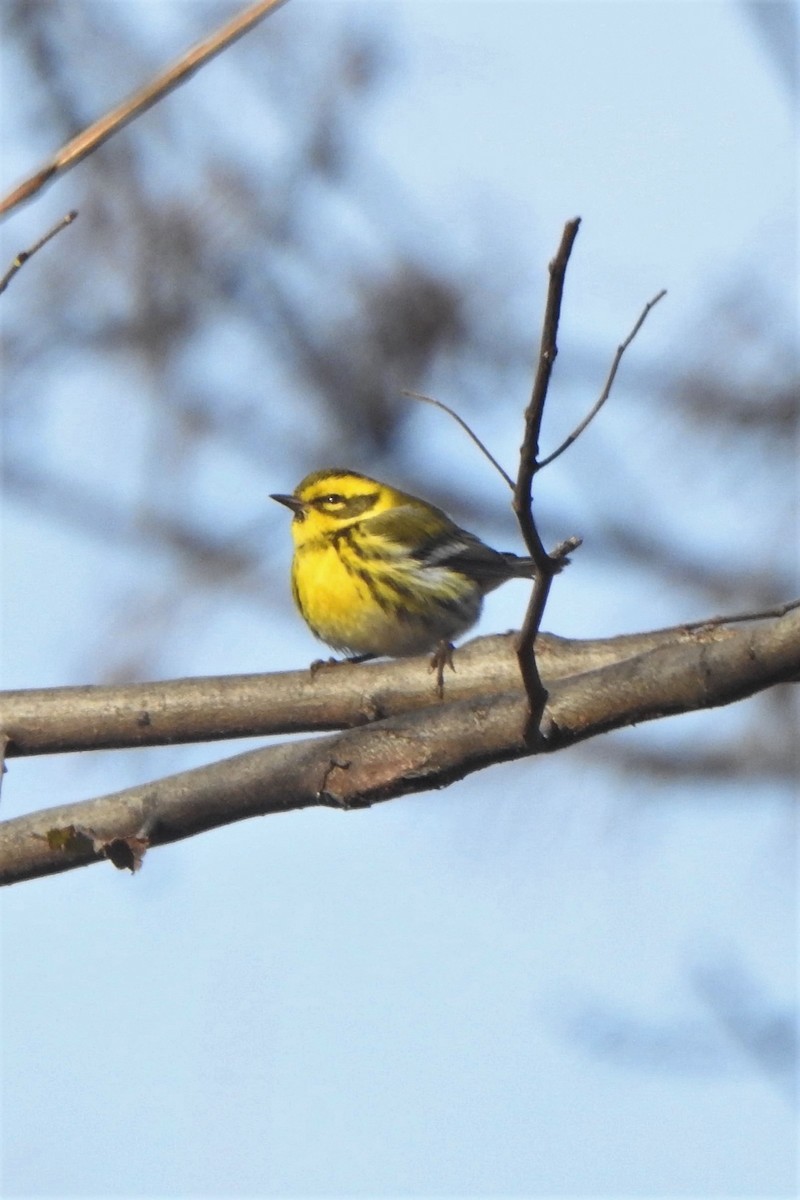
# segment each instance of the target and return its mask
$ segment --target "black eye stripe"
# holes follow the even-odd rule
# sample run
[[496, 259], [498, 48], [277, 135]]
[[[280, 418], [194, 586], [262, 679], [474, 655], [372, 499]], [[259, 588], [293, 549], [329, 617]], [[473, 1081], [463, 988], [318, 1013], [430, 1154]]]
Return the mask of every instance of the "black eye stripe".
[[378, 498], [378, 492], [347, 497], [337, 493], [330, 493], [313, 499], [309, 503], [319, 511], [347, 518], [353, 518], [363, 515], [373, 508]]
[[340, 494], [332, 493], [326, 495], [314, 498], [311, 503], [315, 508], [322, 509], [326, 509], [330, 507], [343, 507], [346, 503], [346, 498]]

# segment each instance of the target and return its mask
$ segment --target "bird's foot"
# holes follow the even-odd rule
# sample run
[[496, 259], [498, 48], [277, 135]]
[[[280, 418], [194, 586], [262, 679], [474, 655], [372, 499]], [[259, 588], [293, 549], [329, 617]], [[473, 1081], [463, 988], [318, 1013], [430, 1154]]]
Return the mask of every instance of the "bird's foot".
[[454, 647], [452, 643], [443, 638], [439, 643], [430, 660], [429, 671], [436, 671], [436, 690], [439, 700], [443, 699], [444, 693], [444, 671], [447, 666], [455, 672], [453, 657]]
[[314, 660], [310, 665], [309, 670], [313, 680], [320, 670], [349, 665], [355, 665], [369, 660], [375, 657], [373, 654], [365, 654], [338, 659], [334, 657]]

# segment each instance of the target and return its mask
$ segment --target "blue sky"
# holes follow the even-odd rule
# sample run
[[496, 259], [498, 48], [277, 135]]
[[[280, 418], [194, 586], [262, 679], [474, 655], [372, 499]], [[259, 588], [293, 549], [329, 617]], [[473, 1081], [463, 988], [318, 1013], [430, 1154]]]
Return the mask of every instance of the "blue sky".
[[[712, 967], [744, 963], [766, 1008], [784, 1013], [796, 998], [796, 828], [790, 796], [769, 780], [688, 796], [666, 782], [638, 790], [610, 766], [602, 738], [579, 753], [493, 769], [442, 792], [388, 803], [363, 813], [303, 812], [235, 826], [151, 853], [134, 879], [103, 866], [9, 889], [3, 898], [4, 1192], [7, 1196], [786, 1196], [795, 1186], [796, 1120], [781, 1088], [751, 1062], [714, 1015], [699, 980]], [[392, 185], [412, 231], [417, 211], [435, 214], [443, 245], [469, 265], [490, 253], [517, 284], [519, 309], [530, 304], [532, 341], [546, 268], [568, 216], [585, 219], [569, 275], [561, 351], [583, 343], [610, 354], [649, 296], [670, 289], [634, 350], [646, 363], [681, 355], [687, 325], [726, 279], [757, 257], [769, 259], [788, 324], [796, 270], [793, 235], [796, 182], [789, 104], [738, 6], [732, 3], [415, 3], [356, 6], [293, 3], [273, 19], [286, 37], [320, 38], [340, 22], [362, 20], [391, 37], [391, 70], [366, 123], [374, 154], [364, 187]], [[86, 540], [11, 502], [4, 509], [4, 678], [11, 687], [82, 680], [115, 595], [163, 565]], [[281, 596], [269, 623], [241, 598], [218, 610], [199, 599], [164, 656], [164, 675], [256, 670], [298, 666], [318, 651]], [[4, 815], [87, 796], [240, 750], [240, 745], [13, 762], [3, 790]], [[612, 633], [691, 617], [683, 597], [625, 585], [597, 570], [557, 583], [547, 627], [571, 635]], [[652, 485], [668, 446], [658, 411], [621, 405], [596, 434], [596, 487], [615, 487], [614, 462], [635, 442], [620, 506]], [[756, 496], [741, 518], [728, 493], [699, 502], [678, 461], [662, 503], [706, 544], [734, 554], [743, 519], [761, 529], [775, 501]], [[177, 125], [230, 102], [237, 75], [236, 49], [169, 99]], [[737, 739], [745, 707], [674, 720], [651, 734], [679, 748], [687, 729], [720, 745]], [[107, 451], [78, 427], [71, 401], [51, 433], [50, 452], [86, 470]], [[441, 432], [439, 413], [419, 412], [408, 451], [434, 473], [461, 435]], [[3, 233], [7, 254], [71, 204], [67, 178]], [[183, 4], [129, 5], [130, 18], [160, 63], [159, 39], [173, 23], [180, 48]], [[276, 131], [242, 96], [230, 136], [262, 154]], [[578, 512], [588, 499], [575, 474], [588, 468], [583, 451], [563, 459], [548, 486]], [[512, 585], [490, 598], [481, 632], [518, 624], [525, 586]], [[65, 369], [64, 390], [88, 406], [125, 384]], [[272, 556], [290, 554], [284, 513], [262, 511], [262, 493], [252, 496]], [[208, 504], [248, 487], [225, 461], [209, 470]], [[9, 135], [5, 166], [9, 185], [43, 153]], [[486, 412], [493, 447], [512, 465], [520, 429]], [[287, 491], [309, 466], [287, 454], [270, 490]], [[564, 421], [586, 408], [586, 396], [569, 394]], [[498, 482], [476, 466], [476, 492]], [[269, 22], [251, 38], [273, 37]]]

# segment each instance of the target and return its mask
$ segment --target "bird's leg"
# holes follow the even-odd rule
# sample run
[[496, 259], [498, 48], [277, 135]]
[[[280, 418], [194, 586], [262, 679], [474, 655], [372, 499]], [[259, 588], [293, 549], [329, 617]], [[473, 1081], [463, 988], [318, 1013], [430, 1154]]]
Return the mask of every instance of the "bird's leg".
[[444, 693], [444, 673], [445, 667], [449, 666], [451, 670], [455, 671], [453, 657], [454, 645], [446, 639], [442, 639], [438, 644], [430, 660], [429, 671], [436, 671], [436, 689], [439, 700], [443, 699]]

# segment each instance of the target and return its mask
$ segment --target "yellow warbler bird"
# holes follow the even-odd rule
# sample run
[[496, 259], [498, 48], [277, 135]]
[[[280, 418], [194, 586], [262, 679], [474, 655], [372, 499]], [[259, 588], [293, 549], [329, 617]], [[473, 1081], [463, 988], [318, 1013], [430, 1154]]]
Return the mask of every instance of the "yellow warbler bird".
[[[292, 590], [294, 602], [314, 635], [336, 650], [361, 659], [379, 656], [398, 657], [438, 651], [468, 630], [479, 619], [484, 595], [511, 578], [532, 578], [535, 567], [531, 559], [491, 549], [476, 536], [457, 526], [438, 506], [350, 470], [327, 468], [306, 476], [291, 495], [277, 494], [270, 496], [294, 512], [291, 529], [294, 543]], [[440, 689], [442, 665], [439, 661]]]

